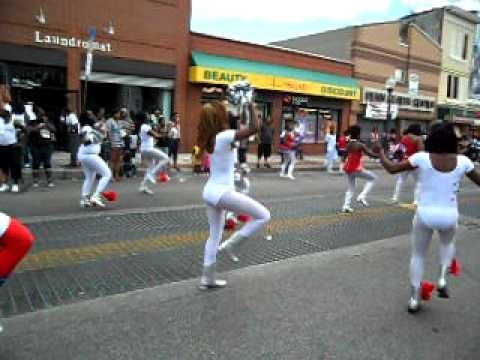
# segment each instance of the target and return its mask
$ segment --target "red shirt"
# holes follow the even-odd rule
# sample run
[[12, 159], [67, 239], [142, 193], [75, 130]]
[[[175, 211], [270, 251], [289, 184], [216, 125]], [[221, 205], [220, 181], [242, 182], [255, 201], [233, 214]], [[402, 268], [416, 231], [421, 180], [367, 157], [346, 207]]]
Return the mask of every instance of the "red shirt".
[[341, 136], [340, 137], [338, 141], [338, 146], [339, 150], [345, 150], [347, 145], [347, 140], [345, 136], [343, 135]]
[[407, 158], [414, 154], [418, 152], [418, 146], [417, 142], [415, 142], [407, 135], [406, 135], [402, 137], [401, 142], [405, 147], [405, 154]]
[[363, 150], [359, 150], [354, 152], [350, 152], [347, 157], [344, 167], [344, 171], [347, 173], [352, 173], [358, 171], [360, 171], [363, 167], [363, 163], [362, 159], [363, 155]]

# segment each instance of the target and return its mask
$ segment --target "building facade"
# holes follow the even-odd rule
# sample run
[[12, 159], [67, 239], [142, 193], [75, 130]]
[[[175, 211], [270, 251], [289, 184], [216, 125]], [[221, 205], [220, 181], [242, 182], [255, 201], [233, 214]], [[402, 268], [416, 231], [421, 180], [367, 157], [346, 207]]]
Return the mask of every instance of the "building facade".
[[467, 132], [480, 124], [480, 101], [472, 92], [472, 73], [474, 69], [474, 47], [476, 36], [476, 28], [479, 22], [478, 16], [474, 13], [452, 6], [448, 6], [408, 16], [403, 18], [403, 22], [416, 24], [439, 43], [443, 50], [441, 62], [441, 72], [438, 95], [438, 117], [443, 120], [451, 121]]
[[[359, 123], [364, 130], [364, 136], [375, 127], [380, 133], [385, 133], [393, 128], [400, 132], [412, 123], [420, 123], [425, 128], [429, 122], [436, 118], [435, 108], [441, 65], [441, 49], [439, 44], [416, 25], [405, 25], [398, 21], [373, 24], [345, 28], [273, 43], [282, 46], [350, 60], [354, 65], [354, 77], [358, 79], [362, 90], [361, 100], [353, 102], [350, 123]], [[391, 99], [391, 113], [394, 121], [390, 124], [386, 124], [387, 112], [387, 96], [386, 81], [391, 78], [396, 80]]]
[[196, 129], [202, 104], [209, 101], [220, 99], [221, 93], [230, 82], [241, 79], [248, 79], [256, 90], [255, 96], [257, 112], [266, 121], [271, 120], [275, 132], [274, 145], [278, 145], [279, 137], [286, 120], [292, 119], [305, 129], [304, 148], [305, 153], [318, 153], [324, 151], [324, 133], [332, 126], [339, 131], [348, 127], [352, 101], [361, 99], [357, 81], [352, 77], [353, 67], [349, 61], [340, 61], [316, 55], [287, 50], [272, 46], [266, 46], [219, 38], [193, 32], [191, 38], [192, 61], [189, 78], [190, 82], [188, 95], [190, 132], [185, 135], [187, 143], [195, 143]]
[[[103, 107], [108, 111], [122, 106], [135, 111], [159, 108], [167, 115], [174, 109], [185, 119], [186, 107], [191, 5], [189, 0], [139, 0], [134, 2], [109, 0], [102, 1], [86, 0], [80, 2], [47, 0], [18, 1], [3, 0], [0, 15], [0, 63], [11, 90], [14, 102], [32, 102], [45, 110], [56, 119], [61, 109], [67, 106], [78, 112], [86, 108], [97, 110]], [[87, 50], [93, 46], [93, 61], [87, 83], [85, 77]]]

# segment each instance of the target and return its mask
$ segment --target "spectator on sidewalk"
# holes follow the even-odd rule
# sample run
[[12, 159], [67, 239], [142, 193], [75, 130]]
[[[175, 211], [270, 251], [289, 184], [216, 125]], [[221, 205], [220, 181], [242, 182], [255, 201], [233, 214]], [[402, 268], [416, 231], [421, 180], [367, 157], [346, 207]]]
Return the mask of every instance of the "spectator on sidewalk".
[[177, 163], [179, 145], [181, 137], [180, 122], [180, 117], [178, 113], [174, 112], [172, 116], [172, 120], [171, 127], [169, 131], [169, 150], [168, 155], [173, 162], [173, 166], [177, 171], [181, 171], [180, 170]]
[[32, 163], [33, 187], [39, 187], [39, 171], [41, 164], [43, 167], [47, 182], [47, 187], [53, 187], [54, 185], [52, 180], [51, 161], [53, 150], [53, 145], [55, 138], [56, 129], [53, 123], [49, 119], [45, 112], [41, 111], [36, 120], [30, 122], [27, 127], [28, 141], [32, 157]]
[[161, 117], [160, 116], [158, 125], [156, 128], [156, 132], [157, 132], [159, 136], [157, 140], [157, 147], [163, 152], [167, 154], [169, 153], [169, 143], [168, 134], [169, 130], [166, 123], [165, 118]]
[[269, 117], [262, 125], [260, 129], [260, 133], [257, 157], [258, 155], [257, 168], [261, 167], [260, 166], [260, 161], [263, 155], [264, 161], [264, 165], [267, 169], [271, 167], [268, 161], [269, 157], [271, 156], [271, 152], [273, 139], [274, 129], [273, 131], [272, 123]]
[[2, 178], [0, 178], [0, 191], [4, 192], [9, 189], [7, 182], [9, 175], [11, 178], [13, 183], [11, 189], [12, 192], [17, 193], [19, 192], [19, 182], [22, 177], [22, 146], [18, 142], [18, 136], [25, 131], [24, 125], [13, 122], [11, 115], [11, 107], [7, 104], [4, 103], [2, 109], [0, 109], [0, 168], [2, 171]]
[[77, 154], [80, 143], [79, 132], [80, 134], [80, 124], [77, 115], [73, 111], [68, 108], [66, 108], [60, 120], [66, 125], [68, 137], [68, 144], [70, 155], [70, 167], [77, 167], [78, 165]]
[[326, 148], [326, 154], [325, 161], [326, 169], [328, 173], [333, 173], [333, 166], [335, 161], [337, 160], [338, 156], [336, 145], [336, 134], [335, 129], [332, 125], [329, 130], [327, 135], [325, 136]]
[[110, 154], [111, 168], [112, 168], [115, 181], [121, 181], [121, 166], [122, 156], [124, 145], [124, 138], [126, 135], [126, 131], [121, 127], [120, 122], [120, 110], [114, 110], [111, 117], [107, 120], [106, 124], [108, 137], [110, 144]]
[[105, 114], [105, 109], [101, 108], [98, 113], [94, 127], [102, 134], [103, 138], [103, 140], [101, 146], [101, 151], [100, 155], [102, 159], [108, 163], [110, 159], [110, 144], [109, 140], [107, 136], [107, 126], [106, 124], [107, 120]]

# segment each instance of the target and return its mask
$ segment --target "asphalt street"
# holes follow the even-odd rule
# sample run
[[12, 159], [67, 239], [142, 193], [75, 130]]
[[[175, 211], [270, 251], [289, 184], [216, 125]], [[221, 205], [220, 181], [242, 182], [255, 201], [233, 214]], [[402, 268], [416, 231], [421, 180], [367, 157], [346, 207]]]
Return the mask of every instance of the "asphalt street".
[[[466, 271], [466, 282], [459, 281], [462, 296], [461, 311], [454, 307], [424, 313], [426, 323], [412, 329], [404, 309], [407, 293], [408, 234], [414, 209], [410, 203], [412, 194], [411, 183], [404, 193], [403, 203], [392, 205], [388, 203], [395, 178], [381, 171], [368, 208], [355, 204], [355, 214], [338, 214], [345, 188], [344, 176], [302, 170], [295, 181], [281, 179], [274, 173], [257, 173], [252, 176], [253, 195], [271, 208], [272, 220], [266, 231], [247, 242], [239, 251], [241, 262], [236, 265], [220, 255], [218, 271], [235, 285], [221, 292], [201, 295], [194, 288], [201, 270], [203, 246], [208, 235], [205, 211], [200, 196], [205, 177], [184, 173], [174, 174], [170, 183], [156, 185], [156, 195], [151, 197], [137, 193], [138, 178], [112, 184], [112, 188], [120, 193], [120, 200], [105, 211], [78, 208], [79, 181], [57, 181], [57, 189], [30, 189], [22, 194], [0, 194], [1, 208], [26, 222], [37, 237], [34, 249], [0, 293], [0, 303], [7, 331], [0, 336], [0, 359], [32, 359], [27, 355], [35, 350], [38, 359], [251, 359], [469, 359], [480, 351], [471, 341], [480, 340], [480, 318], [468, 314], [480, 298], [478, 278], [473, 268], [478, 267], [478, 230], [480, 226], [480, 192], [467, 182], [460, 192], [461, 225], [460, 252]], [[418, 334], [423, 332], [428, 346], [437, 345], [438, 351], [427, 352]], [[30, 342], [21, 349], [16, 337], [23, 333]], [[459, 332], [457, 320], [465, 325], [464, 338]], [[444, 310], [449, 315], [439, 317]]]

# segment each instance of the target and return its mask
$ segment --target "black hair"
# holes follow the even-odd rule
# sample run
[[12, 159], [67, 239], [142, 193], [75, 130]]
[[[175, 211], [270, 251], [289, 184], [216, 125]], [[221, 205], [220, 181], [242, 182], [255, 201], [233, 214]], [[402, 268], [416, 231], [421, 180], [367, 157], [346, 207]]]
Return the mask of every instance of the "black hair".
[[357, 125], [354, 125], [350, 127], [348, 131], [352, 139], [354, 139], [358, 140], [360, 138], [361, 128], [361, 127]]
[[349, 134], [349, 130], [345, 130], [344, 132], [343, 130], [343, 135], [346, 136], [350, 135]]
[[147, 113], [145, 112], [140, 112], [139, 114], [138, 112], [136, 119], [139, 124], [141, 124], [148, 123], [150, 119]]
[[79, 116], [79, 120], [80, 124], [82, 127], [87, 125], [89, 126], [93, 126], [94, 124], [94, 120], [89, 117], [87, 113], [88, 112], [82, 112]]
[[422, 132], [421, 126], [418, 124], [412, 124], [408, 126], [407, 130], [407, 134], [412, 134], [417, 136], [421, 136]]
[[437, 122], [431, 125], [429, 133], [425, 142], [425, 150], [430, 153], [457, 153], [458, 147], [458, 139], [452, 124], [447, 122]]

